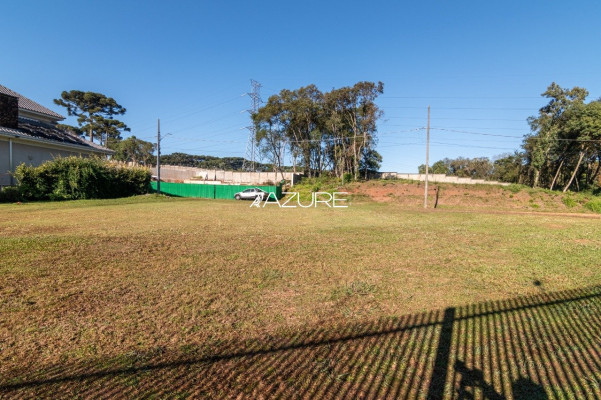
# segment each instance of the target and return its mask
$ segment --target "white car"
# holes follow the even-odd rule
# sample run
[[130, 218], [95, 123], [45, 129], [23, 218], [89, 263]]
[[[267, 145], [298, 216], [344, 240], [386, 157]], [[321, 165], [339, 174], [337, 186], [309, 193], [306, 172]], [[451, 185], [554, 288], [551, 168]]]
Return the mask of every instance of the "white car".
[[235, 197], [236, 200], [243, 200], [241, 199], [250, 200], [254, 200], [259, 197], [261, 200], [265, 200], [268, 196], [268, 193], [259, 188], [251, 188], [245, 190], [241, 192], [236, 193], [234, 197]]

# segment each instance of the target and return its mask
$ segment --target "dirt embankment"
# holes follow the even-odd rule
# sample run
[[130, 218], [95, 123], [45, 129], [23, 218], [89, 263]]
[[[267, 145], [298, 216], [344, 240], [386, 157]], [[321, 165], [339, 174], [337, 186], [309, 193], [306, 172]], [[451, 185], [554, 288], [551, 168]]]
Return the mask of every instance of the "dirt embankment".
[[[552, 193], [547, 191], [523, 189], [517, 190], [501, 186], [475, 185], [429, 184], [429, 206], [434, 207], [438, 191], [438, 208], [455, 209], [473, 209], [491, 211], [540, 211], [566, 213], [590, 212], [579, 203], [568, 207], [563, 200], [565, 195], [561, 193]], [[424, 200], [424, 182], [411, 183], [394, 181], [371, 181], [352, 185], [347, 190], [353, 194], [364, 195], [375, 201], [399, 204], [414, 207], [422, 207]]]

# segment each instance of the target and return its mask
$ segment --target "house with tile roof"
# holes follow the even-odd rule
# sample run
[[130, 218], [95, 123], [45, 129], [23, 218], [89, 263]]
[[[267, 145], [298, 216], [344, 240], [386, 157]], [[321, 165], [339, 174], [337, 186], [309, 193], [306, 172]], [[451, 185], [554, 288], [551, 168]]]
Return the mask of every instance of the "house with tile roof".
[[57, 123], [66, 118], [61, 115], [20, 94], [0, 85], [0, 187], [15, 184], [14, 179], [11, 174], [17, 166], [23, 163], [37, 165], [57, 157], [78, 156], [107, 156], [113, 154], [113, 151], [57, 127]]

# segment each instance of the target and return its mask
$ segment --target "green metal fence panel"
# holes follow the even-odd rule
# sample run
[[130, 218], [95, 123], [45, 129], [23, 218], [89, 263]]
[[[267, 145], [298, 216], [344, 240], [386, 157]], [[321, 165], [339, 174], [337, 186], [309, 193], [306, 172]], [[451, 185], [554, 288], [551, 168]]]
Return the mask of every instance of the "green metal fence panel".
[[[215, 199], [234, 199], [235, 194], [244, 190], [251, 188], [259, 188], [265, 191], [274, 193], [278, 199], [282, 199], [282, 189], [281, 184], [274, 186], [232, 185], [217, 185], [195, 184], [179, 183], [161, 182], [161, 193], [172, 196], [183, 197], [208, 198]], [[152, 192], [156, 192], [157, 186], [157, 182], [152, 181], [151, 186]]]
[[[161, 183], [161, 193], [166, 194], [171, 196], [184, 197], [209, 198], [214, 198], [214, 185], [192, 184], [162, 182]], [[156, 192], [157, 182], [151, 182], [152, 189]]]

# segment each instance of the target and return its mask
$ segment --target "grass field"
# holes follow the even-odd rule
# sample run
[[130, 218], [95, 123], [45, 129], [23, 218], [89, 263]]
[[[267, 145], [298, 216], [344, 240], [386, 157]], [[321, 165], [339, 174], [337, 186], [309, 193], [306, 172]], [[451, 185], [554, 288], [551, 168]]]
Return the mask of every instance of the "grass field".
[[275, 397], [296, 398], [601, 398], [601, 219], [594, 215], [563, 215], [466, 212], [457, 209], [424, 211], [399, 204], [356, 200], [346, 209], [279, 209], [274, 206], [251, 210], [249, 202], [181, 199], [149, 196], [117, 200], [0, 205], [0, 394], [8, 397], [121, 398]]

